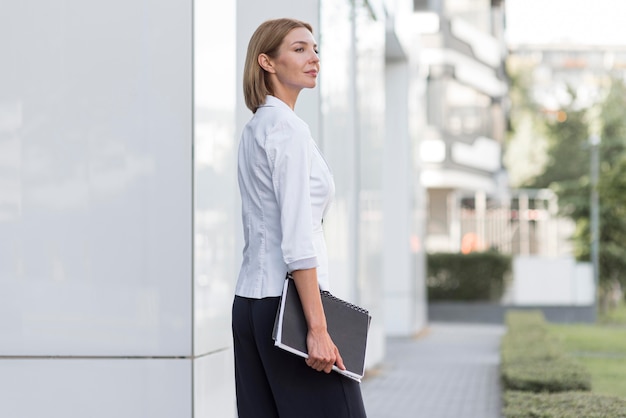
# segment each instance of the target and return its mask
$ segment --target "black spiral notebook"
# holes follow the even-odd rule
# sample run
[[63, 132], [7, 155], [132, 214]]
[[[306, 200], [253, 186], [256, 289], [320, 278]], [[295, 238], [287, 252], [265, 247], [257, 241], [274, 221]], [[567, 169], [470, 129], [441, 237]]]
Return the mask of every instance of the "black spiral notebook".
[[[327, 322], [327, 330], [333, 341], [338, 348], [344, 363], [346, 370], [341, 370], [334, 365], [332, 370], [360, 382], [364, 374], [366, 344], [371, 318], [368, 311], [338, 298], [326, 291], [321, 291], [321, 298]], [[287, 351], [305, 358], [308, 358], [306, 339], [308, 329], [299, 296], [293, 279], [287, 277], [285, 281], [282, 295], [274, 326], [273, 335], [275, 345]]]

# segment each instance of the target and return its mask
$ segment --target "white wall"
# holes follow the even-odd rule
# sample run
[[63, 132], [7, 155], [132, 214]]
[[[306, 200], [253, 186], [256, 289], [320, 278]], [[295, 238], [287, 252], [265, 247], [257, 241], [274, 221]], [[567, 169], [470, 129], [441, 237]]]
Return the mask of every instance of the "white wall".
[[[163, 1], [55, 2], [37, 0], [10, 3], [0, 16], [0, 48], [4, 64], [0, 76], [0, 416], [40, 417], [55, 411], [66, 417], [159, 417], [207, 415], [206, 403], [221, 416], [235, 415], [230, 347], [229, 315], [232, 292], [234, 243], [231, 239], [235, 216], [232, 183], [232, 157], [235, 101], [222, 100], [214, 107], [213, 94], [234, 96], [234, 54], [223, 39], [235, 33], [234, 8], [216, 0], [198, 0], [195, 4], [197, 37], [194, 50], [193, 2]], [[218, 70], [206, 63], [223, 44], [225, 57]], [[222, 390], [209, 391], [217, 382]]]
[[387, 60], [386, 71], [386, 138], [384, 152], [384, 191], [383, 195], [384, 227], [383, 261], [385, 330], [388, 335], [400, 336], [413, 335], [426, 325], [424, 292], [417, 292], [424, 284], [420, 277], [416, 260], [424, 256], [423, 249], [417, 246], [423, 237], [419, 235], [419, 226], [415, 224], [421, 220], [414, 217], [414, 206], [424, 202], [416, 202], [416, 187], [417, 171], [413, 165], [411, 138], [409, 134], [409, 101], [407, 85], [411, 82], [408, 58]]
[[595, 286], [593, 281], [592, 266], [588, 263], [578, 263], [571, 257], [550, 258], [542, 257], [524, 257], [520, 256], [514, 258], [513, 267], [513, 280], [507, 302], [513, 305], [561, 305], [572, 306], [593, 305], [595, 297]]
[[11, 13], [1, 13], [0, 38], [12, 40], [0, 44], [8, 65], [2, 65], [0, 103], [16, 110], [3, 115], [2, 144], [15, 158], [2, 164], [10, 166], [12, 187], [4, 186], [1, 195], [9, 194], [16, 204], [3, 210], [0, 237], [0, 282], [4, 314], [0, 316], [7, 331], [0, 334], [0, 355], [183, 355], [191, 352], [190, 278], [191, 224], [191, 185], [188, 173], [191, 167], [191, 57], [190, 6], [168, 9], [167, 0], [145, 7], [142, 2], [115, 1], [98, 5], [73, 2], [62, 8], [45, 1], [11, 3]]
[[398, 1], [393, 14], [388, 17], [385, 51], [386, 55], [385, 76], [385, 130], [383, 184], [384, 233], [383, 260], [385, 329], [388, 336], [410, 336], [418, 332], [426, 325], [427, 319], [425, 280], [425, 261], [424, 242], [426, 217], [425, 213], [426, 201], [425, 192], [419, 181], [420, 163], [418, 152], [421, 142], [425, 111], [422, 80], [419, 74], [419, 54], [421, 46], [411, 11], [413, 6], [412, 2]]
[[358, 257], [358, 243], [356, 233], [359, 223], [359, 219], [357, 206], [359, 177], [357, 172], [359, 161], [356, 151], [356, 116], [354, 75], [355, 67], [353, 58], [356, 54], [353, 48], [354, 40], [352, 18], [352, 7], [349, 2], [328, 0], [321, 3], [320, 41], [321, 67], [319, 89], [321, 96], [321, 118], [319, 142], [333, 173], [336, 189], [336, 193], [332, 208], [324, 221], [324, 226], [328, 248], [329, 266], [332, 276], [332, 290], [340, 297], [358, 303], [358, 291], [356, 282]]
[[237, 271], [235, 262], [238, 251], [234, 232], [240, 228], [240, 209], [237, 203], [238, 192], [236, 178], [236, 100], [239, 84], [236, 69], [236, 36], [238, 29], [236, 17], [236, 1], [194, 0], [193, 81], [193, 180], [193, 253], [189, 260], [193, 265], [193, 356], [193, 417], [231, 417], [236, 415], [231, 325], [231, 308]]
[[[234, 289], [234, 278], [237, 272], [234, 268], [236, 248], [233, 232], [239, 229], [240, 209], [236, 204], [237, 190], [236, 167], [235, 108], [239, 77], [236, 73], [236, 14], [234, 2], [225, 2], [217, 0], [194, 0], [194, 110], [193, 114], [194, 140], [193, 154], [194, 162], [194, 211], [193, 215], [194, 235], [194, 355], [203, 355], [231, 347], [230, 314]], [[215, 65], [218, 56], [220, 65]]]
[[0, 415], [4, 417], [88, 417], [99, 418], [122, 417], [192, 417], [191, 391], [192, 373], [189, 361], [184, 359], [105, 359], [65, 358], [52, 360], [37, 358], [0, 359]]

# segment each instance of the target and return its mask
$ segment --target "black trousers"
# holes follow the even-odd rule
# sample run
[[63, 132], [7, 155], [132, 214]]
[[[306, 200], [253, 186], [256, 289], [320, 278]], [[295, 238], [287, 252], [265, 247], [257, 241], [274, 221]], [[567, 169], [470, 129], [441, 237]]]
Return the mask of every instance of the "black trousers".
[[307, 366], [304, 359], [276, 347], [272, 338], [272, 333], [276, 312], [278, 308], [279, 298], [250, 299], [236, 296], [233, 304], [232, 321], [234, 344], [237, 406], [240, 418], [365, 418], [366, 416], [359, 383], [334, 372], [328, 374], [316, 371]]

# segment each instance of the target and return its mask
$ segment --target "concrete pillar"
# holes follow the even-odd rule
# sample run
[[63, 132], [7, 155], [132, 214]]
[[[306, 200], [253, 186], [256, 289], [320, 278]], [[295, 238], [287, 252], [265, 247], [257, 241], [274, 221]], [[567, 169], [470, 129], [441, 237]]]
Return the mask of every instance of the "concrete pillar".
[[28, 418], [46, 416], [107, 418], [235, 416], [235, 404], [230, 329], [230, 310], [234, 273], [235, 178], [234, 172], [235, 4], [216, 0], [176, 1], [113, 0], [105, 2], [53, 2], [37, 0], [9, 3], [0, 16], [1, 55], [9, 65], [0, 66], [0, 196], [18, 204], [0, 206], [0, 416]]

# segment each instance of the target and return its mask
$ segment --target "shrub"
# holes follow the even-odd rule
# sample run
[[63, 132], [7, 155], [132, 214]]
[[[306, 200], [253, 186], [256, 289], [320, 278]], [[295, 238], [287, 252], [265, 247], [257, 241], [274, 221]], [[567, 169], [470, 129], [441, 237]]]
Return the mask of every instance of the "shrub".
[[487, 301], [500, 300], [503, 292], [505, 276], [511, 272], [511, 256], [500, 254], [496, 252], [484, 252], [467, 254], [453, 253], [435, 253], [427, 255], [427, 274], [428, 296], [429, 300], [481, 301]]
[[501, 354], [503, 363], [508, 363], [536, 361], [547, 361], [559, 358], [563, 355], [563, 350], [557, 339], [549, 334], [543, 315], [540, 311], [509, 311], [506, 316], [507, 333], [501, 343]]
[[589, 372], [581, 365], [565, 355], [563, 348], [554, 335], [550, 334], [541, 311], [509, 311], [506, 316], [507, 334], [503, 337], [501, 347], [501, 373], [503, 385], [506, 389], [536, 392], [561, 392], [575, 390], [591, 390], [591, 377]]
[[570, 392], [546, 394], [542, 394], [514, 391], [507, 391], [504, 395], [504, 403], [503, 414], [505, 418], [610, 418], [626, 418], [626, 399], [594, 394], [587, 392]]
[[591, 390], [591, 377], [588, 371], [582, 366], [566, 358], [560, 358], [551, 360], [520, 362], [510, 363], [503, 367], [502, 372], [502, 381], [505, 388], [513, 390], [519, 390], [531, 392], [560, 392], [581, 390], [587, 391]]

